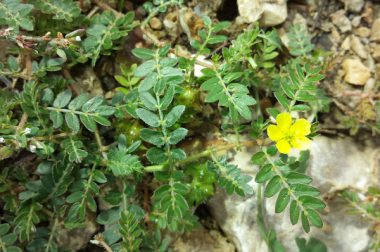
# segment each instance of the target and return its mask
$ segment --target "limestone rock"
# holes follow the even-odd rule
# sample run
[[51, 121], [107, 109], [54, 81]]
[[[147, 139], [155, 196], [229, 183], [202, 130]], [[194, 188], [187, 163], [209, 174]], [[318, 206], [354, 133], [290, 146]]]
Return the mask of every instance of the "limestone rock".
[[349, 35], [342, 43], [340, 48], [344, 51], [346, 51], [350, 49], [351, 47], [351, 38]]
[[373, 58], [378, 62], [380, 62], [380, 44], [378, 44], [374, 46], [372, 56], [373, 54]]
[[370, 40], [373, 41], [380, 42], [380, 18], [379, 18], [375, 20], [372, 26]]
[[188, 232], [184, 234], [178, 239], [174, 242], [173, 247], [173, 251], [178, 252], [200, 251], [209, 252], [234, 252], [236, 247], [231, 243], [223, 236], [219, 232], [213, 231], [209, 231], [203, 228], [199, 228], [201, 229], [196, 229], [191, 232]]
[[238, 6], [240, 17], [239, 17], [241, 21], [247, 23], [251, 23], [255, 22], [259, 20], [260, 25], [265, 27], [270, 26], [274, 26], [283, 23], [287, 17], [287, 7], [286, 0], [238, 0]]
[[61, 229], [59, 233], [58, 232], [57, 242], [59, 246], [59, 247], [63, 247], [68, 250], [71, 251], [77, 251], [86, 247], [88, 244], [90, 240], [98, 229], [98, 225], [93, 217], [89, 217], [86, 221], [85, 226], [84, 228], [66, 229]]
[[[378, 175], [374, 170], [375, 166], [373, 157], [376, 150], [374, 146], [366, 145], [361, 146], [354, 140], [350, 138], [337, 138], [317, 137], [311, 145], [309, 166], [306, 172], [313, 177], [313, 185], [320, 189], [323, 194], [348, 187], [362, 191], [366, 191], [369, 186], [378, 185]], [[267, 246], [259, 234], [256, 216], [257, 212], [257, 195], [244, 198], [236, 196], [227, 196], [223, 191], [219, 191], [208, 203], [214, 218], [227, 236], [235, 245], [238, 252], [268, 252]], [[322, 213], [322, 217], [326, 226], [322, 229], [312, 228], [310, 235], [324, 242], [330, 251], [358, 252], [367, 250], [370, 240], [369, 231], [371, 227], [370, 223], [363, 222], [360, 216], [347, 214], [348, 209], [346, 204], [337, 198], [331, 198], [327, 203], [330, 210]], [[296, 237], [306, 236], [300, 224], [294, 226], [290, 223], [288, 210], [281, 214], [274, 214], [276, 196], [265, 201], [266, 216], [270, 226], [276, 229], [277, 236], [285, 247], [285, 251], [298, 251], [295, 241]], [[244, 173], [254, 176], [258, 168], [249, 162], [254, 150], [246, 150], [235, 155], [234, 162]], [[255, 182], [250, 182], [252, 186], [256, 187]]]
[[353, 18], [351, 22], [352, 26], [356, 28], [359, 27], [360, 23], [361, 25], [361, 20], [362, 20], [361, 16], [357, 16], [353, 17]]
[[364, 0], [340, 0], [345, 4], [345, 8], [349, 10], [350, 11], [355, 12], [357, 13], [361, 11], [364, 5]]
[[357, 36], [352, 35], [351, 38], [351, 49], [360, 57], [364, 59], [367, 58], [368, 54], [368, 53], [366, 49], [360, 40]]
[[[253, 251], [268, 252], [267, 246], [265, 242], [261, 237], [257, 225], [256, 217], [257, 215], [257, 197], [251, 197], [243, 198], [236, 196], [227, 196], [223, 190], [219, 190], [209, 202], [208, 204], [215, 220], [219, 225], [227, 236], [234, 244], [238, 252], [251, 252]], [[253, 183], [250, 185], [254, 185], [254, 181]]]
[[194, 11], [195, 11], [197, 15], [201, 16], [205, 15], [212, 16], [219, 10], [224, 1], [222, 0], [195, 0], [193, 1], [192, 1], [195, 7], [194, 6]]
[[366, 38], [370, 36], [371, 32], [371, 30], [366, 27], [360, 27], [358, 28], [354, 31], [356, 35], [360, 36], [358, 37]]
[[346, 32], [351, 31], [352, 27], [350, 20], [347, 17], [344, 10], [340, 10], [336, 12], [332, 14], [331, 13], [331, 17], [333, 24], [339, 28], [342, 33]]
[[344, 80], [349, 83], [351, 84], [358, 85], [364, 85], [370, 77], [371, 75], [369, 70], [360, 60], [352, 59], [345, 59], [343, 63], [343, 69], [345, 73], [345, 77]]
[[363, 191], [367, 190], [369, 186], [374, 185], [378, 183], [378, 179], [373, 168], [373, 155], [375, 150], [371, 147], [359, 146], [357, 142], [350, 138], [344, 138], [332, 139], [325, 137], [318, 137], [313, 142], [311, 146], [311, 156], [309, 169], [309, 173], [314, 182], [313, 184], [323, 192], [321, 193], [326, 193], [336, 189], [351, 187]]

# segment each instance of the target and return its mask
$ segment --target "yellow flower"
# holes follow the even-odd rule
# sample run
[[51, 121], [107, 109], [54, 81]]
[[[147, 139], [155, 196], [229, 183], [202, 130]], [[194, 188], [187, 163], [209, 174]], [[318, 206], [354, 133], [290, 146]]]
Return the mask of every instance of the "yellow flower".
[[292, 125], [292, 119], [290, 113], [284, 112], [277, 115], [276, 120], [277, 125], [270, 125], [267, 129], [268, 136], [271, 140], [276, 142], [276, 147], [280, 153], [288, 154], [292, 147], [298, 149], [305, 149], [309, 147], [311, 140], [305, 136], [310, 135], [311, 124], [307, 120], [303, 119], [297, 119]]

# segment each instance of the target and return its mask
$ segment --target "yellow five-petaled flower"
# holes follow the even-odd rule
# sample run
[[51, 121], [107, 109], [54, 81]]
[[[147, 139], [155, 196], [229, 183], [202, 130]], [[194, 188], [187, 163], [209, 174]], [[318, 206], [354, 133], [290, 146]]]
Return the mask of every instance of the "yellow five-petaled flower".
[[277, 125], [271, 125], [267, 128], [267, 132], [270, 139], [276, 142], [276, 147], [280, 153], [288, 154], [292, 147], [298, 149], [305, 149], [309, 147], [311, 140], [305, 136], [310, 134], [311, 124], [307, 120], [303, 119], [297, 119], [292, 125], [292, 119], [290, 113], [284, 112], [277, 115], [276, 120]]

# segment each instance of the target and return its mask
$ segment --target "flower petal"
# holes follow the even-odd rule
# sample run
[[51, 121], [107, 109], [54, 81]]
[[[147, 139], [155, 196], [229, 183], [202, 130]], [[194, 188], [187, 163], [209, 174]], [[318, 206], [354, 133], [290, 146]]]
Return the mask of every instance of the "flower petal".
[[310, 132], [311, 125], [310, 122], [304, 119], [299, 119], [291, 126], [290, 130], [291, 134], [297, 136], [305, 136], [309, 134], [310, 134], [311, 130]]
[[276, 120], [277, 125], [280, 129], [282, 131], [285, 133], [289, 131], [292, 121], [291, 115], [289, 113], [285, 112], [284, 112], [277, 115]]
[[291, 150], [291, 146], [289, 142], [285, 140], [281, 140], [277, 142], [276, 146], [279, 152], [284, 154], [288, 154], [290, 151]]
[[277, 141], [283, 138], [284, 138], [284, 134], [283, 133], [278, 126], [274, 125], [270, 125], [267, 129], [267, 131], [269, 138], [273, 141]]
[[304, 136], [300, 136], [302, 137], [294, 137], [291, 142], [292, 147], [296, 148], [297, 149], [303, 150], [309, 148], [310, 144], [311, 144], [312, 140]]

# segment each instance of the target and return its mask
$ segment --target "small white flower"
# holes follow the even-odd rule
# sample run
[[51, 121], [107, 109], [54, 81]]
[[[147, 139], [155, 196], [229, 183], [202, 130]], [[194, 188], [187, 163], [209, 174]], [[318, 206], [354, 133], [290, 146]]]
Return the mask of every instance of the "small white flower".
[[78, 43], [79, 42], [82, 41], [80, 36], [76, 36], [75, 39]]
[[6, 140], [2, 137], [0, 137], [0, 143], [4, 143], [5, 141]]
[[29, 148], [30, 152], [35, 153], [37, 148], [35, 145], [29, 145]]
[[26, 135], [31, 133], [31, 129], [29, 128], [25, 128], [23, 132], [25, 135], [26, 133]]

